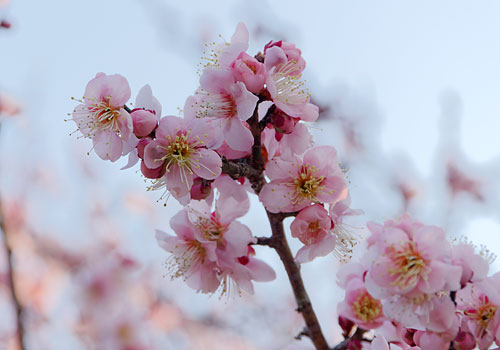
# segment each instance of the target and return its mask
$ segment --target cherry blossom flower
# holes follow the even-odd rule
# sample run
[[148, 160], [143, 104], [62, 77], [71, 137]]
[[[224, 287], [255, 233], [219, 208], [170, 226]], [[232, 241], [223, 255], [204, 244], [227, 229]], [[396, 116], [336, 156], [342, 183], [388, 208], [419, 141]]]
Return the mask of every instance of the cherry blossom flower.
[[301, 79], [301, 75], [296, 73], [300, 70], [300, 66], [296, 61], [287, 59], [285, 52], [277, 46], [273, 46], [267, 50], [266, 57], [264, 63], [267, 72], [266, 87], [271, 96], [273, 102], [276, 107], [291, 117], [295, 117], [305, 121], [312, 122], [318, 118], [319, 112], [318, 107], [310, 103], [310, 93], [303, 87], [304, 83]]
[[314, 204], [301, 210], [290, 226], [292, 237], [298, 238], [304, 245], [297, 253], [295, 258], [297, 262], [302, 263], [308, 262], [319, 256], [325, 256], [335, 249], [336, 237], [330, 233], [332, 226], [332, 222], [326, 209], [321, 205]]
[[266, 166], [266, 174], [272, 181], [264, 186], [259, 197], [267, 209], [272, 213], [298, 211], [314, 203], [334, 203], [347, 197], [348, 192], [343, 173], [338, 164], [335, 148], [328, 146], [317, 146], [304, 153], [303, 157], [297, 157], [292, 161], [276, 158], [268, 162]]
[[169, 192], [182, 203], [187, 204], [190, 198], [189, 194], [195, 175], [204, 179], [211, 180], [220, 175], [222, 163], [220, 157], [213, 151], [206, 148], [212, 144], [213, 140], [209, 126], [203, 120], [195, 119], [189, 121], [173, 116], [168, 116], [161, 119], [156, 130], [156, 139], [147, 144], [144, 150], [144, 164], [149, 169], [160, 169], [165, 172], [164, 184]]
[[235, 61], [231, 65], [231, 70], [233, 74], [235, 80], [244, 83], [248, 91], [258, 94], [264, 87], [264, 85], [266, 78], [266, 71], [263, 63], [259, 62], [253, 57], [244, 52], [241, 52]]
[[367, 277], [370, 282], [368, 290], [374, 295], [380, 297], [398, 294], [407, 294], [411, 292], [426, 293], [434, 293], [444, 289], [449, 290], [458, 290], [461, 273], [461, 267], [451, 264], [451, 245], [445, 238], [444, 230], [434, 226], [426, 226], [411, 219], [408, 215], [404, 215], [397, 221], [387, 221], [383, 226], [369, 222], [368, 227], [373, 234], [368, 240], [369, 247], [377, 254], [369, 271]]
[[253, 144], [253, 136], [249, 129], [245, 126], [245, 122], [253, 115], [258, 99], [259, 98], [247, 90], [244, 83], [240, 82], [235, 82], [231, 71], [209, 67], [203, 73], [200, 79], [200, 86], [202, 87], [195, 92], [195, 96], [187, 99], [184, 110], [186, 119], [201, 118], [208, 118], [214, 126], [215, 136], [217, 140], [224, 140], [231, 149], [244, 152], [250, 150]]
[[500, 311], [497, 311], [500, 306], [500, 274], [498, 273], [492, 277], [470, 284], [456, 293], [457, 309], [463, 313], [462, 328], [465, 331], [469, 331], [474, 337], [480, 349], [489, 349], [492, 343], [496, 340], [497, 345], [500, 345]]
[[126, 79], [120, 75], [107, 75], [103, 73], [98, 73], [87, 85], [83, 100], [77, 100], [83, 103], [76, 107], [72, 115], [72, 119], [77, 125], [79, 130], [84, 136], [93, 140], [93, 148], [98, 156], [104, 160], [109, 160], [113, 162], [120, 158], [124, 149], [124, 144], [131, 138], [133, 126], [132, 119], [129, 114], [123, 107], [130, 97], [130, 88]]

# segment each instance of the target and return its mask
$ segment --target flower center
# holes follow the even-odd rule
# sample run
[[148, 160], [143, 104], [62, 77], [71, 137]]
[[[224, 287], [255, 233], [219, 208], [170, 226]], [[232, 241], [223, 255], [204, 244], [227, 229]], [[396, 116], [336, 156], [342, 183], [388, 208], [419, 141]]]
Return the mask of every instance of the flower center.
[[202, 118], [202, 117], [217, 118], [231, 118], [237, 115], [237, 108], [236, 103], [232, 95], [227, 93], [212, 94], [204, 90], [200, 90], [195, 93], [203, 96], [198, 106], [197, 117]]
[[105, 101], [101, 101], [97, 103], [92, 104], [89, 108], [89, 112], [93, 114], [95, 124], [93, 129], [97, 128], [102, 129], [107, 129], [118, 132], [119, 131], [118, 124], [118, 118], [120, 115], [120, 110], [113, 107], [110, 103], [111, 98], [107, 98]]
[[396, 247], [392, 246], [386, 249], [386, 253], [393, 263], [393, 267], [388, 270], [389, 274], [396, 277], [391, 285], [400, 287], [402, 289], [415, 286], [421, 277], [426, 279], [428, 274], [428, 268], [425, 260], [421, 256], [417, 250], [415, 242], [411, 241], [402, 246]]
[[215, 241], [219, 242], [223, 237], [224, 232], [226, 231], [226, 227], [220, 224], [213, 212], [210, 218], [203, 217], [199, 217], [196, 225], [200, 230], [205, 238], [210, 241]]
[[381, 302], [370, 295], [367, 291], [363, 291], [352, 305], [352, 308], [357, 318], [364, 322], [372, 322], [381, 315], [382, 307]]
[[323, 175], [318, 177], [313, 174], [315, 169], [307, 167], [306, 165], [302, 165], [299, 175], [293, 180], [293, 185], [295, 188], [296, 195], [295, 198], [294, 203], [299, 203], [305, 200], [315, 200], [317, 193], [324, 187], [320, 185], [324, 179]]
[[480, 302], [479, 307], [469, 309], [464, 311], [464, 314], [470, 319], [478, 323], [478, 327], [476, 336], [480, 338], [488, 326], [490, 322], [494, 317], [496, 313], [498, 307], [490, 303], [489, 298], [485, 295], [483, 295], [479, 298]]
[[169, 140], [169, 144], [166, 148], [166, 154], [158, 161], [167, 161], [166, 168], [168, 172], [170, 167], [170, 166], [174, 164], [178, 165], [180, 167], [186, 167], [190, 168], [190, 160], [191, 156], [194, 151], [193, 147], [189, 144], [187, 134], [183, 132], [179, 132], [173, 139], [170, 135], [165, 136]]

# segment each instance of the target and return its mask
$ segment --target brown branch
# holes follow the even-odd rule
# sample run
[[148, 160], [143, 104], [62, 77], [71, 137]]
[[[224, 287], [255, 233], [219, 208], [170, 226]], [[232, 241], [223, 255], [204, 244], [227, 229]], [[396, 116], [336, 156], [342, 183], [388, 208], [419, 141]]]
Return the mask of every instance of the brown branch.
[[283, 224], [283, 220], [280, 214], [274, 214], [267, 211], [267, 215], [270, 222], [272, 233], [272, 246], [277, 252], [285, 268], [297, 302], [297, 311], [301, 313], [306, 324], [306, 328], [304, 334], [308, 335], [317, 350], [328, 350], [329, 348], [320, 326], [319, 322], [315, 313], [308, 295], [305, 289], [301, 275], [299, 266], [295, 261], [286, 240]]
[[13, 254], [11, 246], [9, 240], [8, 233], [3, 217], [2, 207], [2, 203], [0, 200], [0, 231], [2, 232], [3, 238], [2, 240], [6, 254], [7, 261], [7, 265], [8, 285], [11, 296], [12, 302], [14, 306], [16, 314], [16, 335], [18, 343], [20, 349], [25, 349], [24, 342], [24, 328], [22, 320], [24, 312], [23, 308], [20, 302], [16, 292], [14, 277], [14, 273]]
[[237, 163], [233, 161], [230, 161], [225, 158], [222, 158], [222, 172], [230, 176], [234, 179], [238, 179], [242, 177], [251, 178], [255, 177], [256, 178], [260, 177], [262, 173], [254, 169], [250, 164], [242, 163]]

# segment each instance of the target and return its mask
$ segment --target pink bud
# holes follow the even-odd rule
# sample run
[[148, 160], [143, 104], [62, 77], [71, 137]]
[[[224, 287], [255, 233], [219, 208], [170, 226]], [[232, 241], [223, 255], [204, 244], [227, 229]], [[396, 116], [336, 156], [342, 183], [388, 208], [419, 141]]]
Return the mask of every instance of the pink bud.
[[475, 341], [473, 336], [470, 332], [459, 331], [456, 337], [453, 342], [454, 346], [456, 349], [467, 350], [471, 350], [475, 348]]
[[351, 320], [345, 317], [341, 316], [338, 317], [338, 322], [341, 327], [342, 328], [344, 337], [348, 337], [351, 333], [355, 325]]
[[265, 69], [264, 64], [258, 61], [253, 57], [244, 52], [241, 52], [236, 60], [232, 63], [231, 68], [234, 77], [236, 81], [240, 81], [244, 83], [248, 91], [255, 93], [259, 93], [263, 89], [266, 78], [266, 73]]
[[155, 169], [151, 169], [147, 168], [143, 160], [141, 163], [141, 171], [146, 178], [155, 179], [161, 178], [165, 173], [166, 172], [165, 167], [161, 166]]
[[278, 110], [271, 116], [271, 122], [272, 124], [275, 128], [277, 132], [285, 134], [289, 134], [292, 133], [296, 124], [295, 118], [293, 118]]
[[148, 110], [140, 109], [135, 109], [129, 114], [132, 118], [133, 122], [133, 130], [134, 134], [138, 137], [144, 137], [148, 135], [156, 128], [157, 124], [157, 119], [155, 115]]
[[210, 194], [211, 192], [211, 181], [205, 180], [199, 177], [198, 177], [193, 180], [193, 186], [192, 186], [190, 191], [191, 197], [191, 199], [196, 200], [203, 200], [207, 198]]
[[139, 142], [136, 147], [138, 152], [138, 155], [140, 159], [144, 159], [144, 150], [145, 148], [153, 139], [149, 137], [145, 138], [143, 138], [139, 140]]

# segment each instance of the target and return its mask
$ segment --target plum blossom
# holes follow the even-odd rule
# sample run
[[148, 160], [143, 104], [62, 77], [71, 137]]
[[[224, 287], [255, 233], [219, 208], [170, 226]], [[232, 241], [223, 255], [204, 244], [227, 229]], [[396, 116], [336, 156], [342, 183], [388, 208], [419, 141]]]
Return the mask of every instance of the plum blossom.
[[215, 203], [215, 209], [206, 201], [192, 201], [190, 205], [172, 218], [171, 226], [178, 237], [170, 236], [157, 230], [157, 238], [162, 248], [173, 254], [168, 263], [172, 278], [183, 277], [189, 286], [204, 293], [213, 293], [219, 289], [222, 294], [238, 293], [242, 290], [248, 293], [253, 293], [253, 286], [251, 281], [268, 281], [275, 278], [274, 271], [265, 263], [253, 257], [255, 253], [249, 245], [256, 242], [248, 227], [235, 220], [247, 213], [249, 208], [249, 200], [245, 189], [228, 177], [224, 176], [217, 179], [217, 183], [213, 184], [219, 193]]
[[488, 349], [494, 341], [500, 346], [500, 311], [497, 310], [500, 306], [500, 272], [495, 275], [478, 282], [466, 284], [468, 285], [456, 293], [457, 309], [463, 313], [462, 325], [462, 329], [471, 333], [480, 349]]
[[383, 313], [382, 304], [379, 300], [370, 295], [366, 289], [361, 276], [356, 278], [351, 278], [347, 283], [346, 288], [346, 293], [344, 301], [337, 306], [338, 314], [350, 320], [363, 329], [373, 329], [377, 328], [383, 324], [385, 317]]
[[338, 164], [335, 148], [328, 146], [317, 146], [305, 152], [303, 156], [295, 156], [293, 162], [279, 158], [275, 158], [266, 164], [266, 174], [272, 181], [264, 186], [259, 196], [265, 207], [272, 213], [298, 211], [314, 203], [334, 203], [347, 197], [348, 192], [343, 173]]
[[312, 122], [318, 118], [319, 112], [319, 108], [310, 102], [310, 94], [304, 87], [304, 82], [300, 79], [302, 75], [296, 73], [302, 69], [295, 60], [288, 60], [284, 51], [279, 46], [273, 46], [267, 50], [264, 64], [267, 72], [266, 83], [266, 87], [274, 104], [280, 110], [292, 117], [300, 118], [302, 121]]
[[109, 160], [113, 162], [120, 158], [124, 151], [129, 152], [124, 146], [129, 140], [132, 134], [133, 126], [132, 119], [124, 107], [131, 95], [130, 88], [126, 79], [122, 76], [117, 74], [113, 75], [107, 75], [103, 73], [98, 73], [95, 78], [89, 81], [85, 90], [85, 94], [82, 100], [77, 100], [83, 103], [76, 107], [72, 114], [72, 119], [77, 125], [79, 130], [83, 136], [93, 140], [93, 148], [98, 156], [104, 160]]
[[220, 175], [222, 162], [219, 156], [213, 151], [206, 148], [212, 144], [213, 140], [210, 127], [203, 120], [195, 119], [189, 121], [173, 116], [168, 116], [161, 119], [156, 130], [156, 139], [147, 144], [144, 150], [144, 164], [147, 169], [156, 170], [165, 175], [163, 181], [159, 181], [160, 186], [164, 185], [169, 192], [182, 203], [187, 204], [190, 198], [189, 194], [195, 175], [204, 179], [211, 180]]
[[244, 83], [240, 82], [235, 82], [231, 71], [209, 67], [205, 69], [200, 79], [200, 88], [195, 92], [195, 96], [187, 99], [184, 110], [186, 119], [201, 118], [206, 118], [210, 120], [214, 126], [216, 140], [225, 141], [230, 148], [236, 151], [249, 151], [253, 144], [253, 135], [246, 126], [245, 122], [253, 115], [258, 99], [259, 98], [247, 90]]
[[233, 74], [235, 80], [244, 83], [249, 92], [258, 93], [264, 88], [264, 84], [266, 79], [266, 71], [263, 63], [259, 62], [253, 57], [242, 51], [238, 56], [236, 60], [231, 64], [231, 70]]
[[444, 230], [434, 226], [426, 226], [411, 219], [409, 215], [403, 215], [399, 221], [387, 221], [383, 226], [369, 222], [368, 227], [372, 234], [368, 241], [369, 247], [376, 255], [367, 277], [370, 281], [368, 290], [373, 294], [380, 297], [392, 295], [399, 295], [413, 293], [434, 293], [444, 289], [449, 290], [458, 290], [461, 273], [461, 267], [451, 264], [451, 244], [446, 240]]
[[308, 262], [319, 256], [324, 256], [331, 252], [335, 247], [336, 237], [330, 233], [332, 226], [332, 222], [326, 209], [321, 204], [314, 204], [301, 210], [290, 226], [292, 237], [298, 238], [304, 245], [297, 253], [295, 258], [297, 262], [302, 263]]
[[240, 22], [237, 26], [229, 44], [226, 42], [217, 44], [214, 42], [206, 45], [209, 51], [203, 58], [205, 61], [203, 68], [213, 67], [226, 69], [229, 68], [234, 61], [240, 54], [248, 49], [249, 33], [244, 23]]

